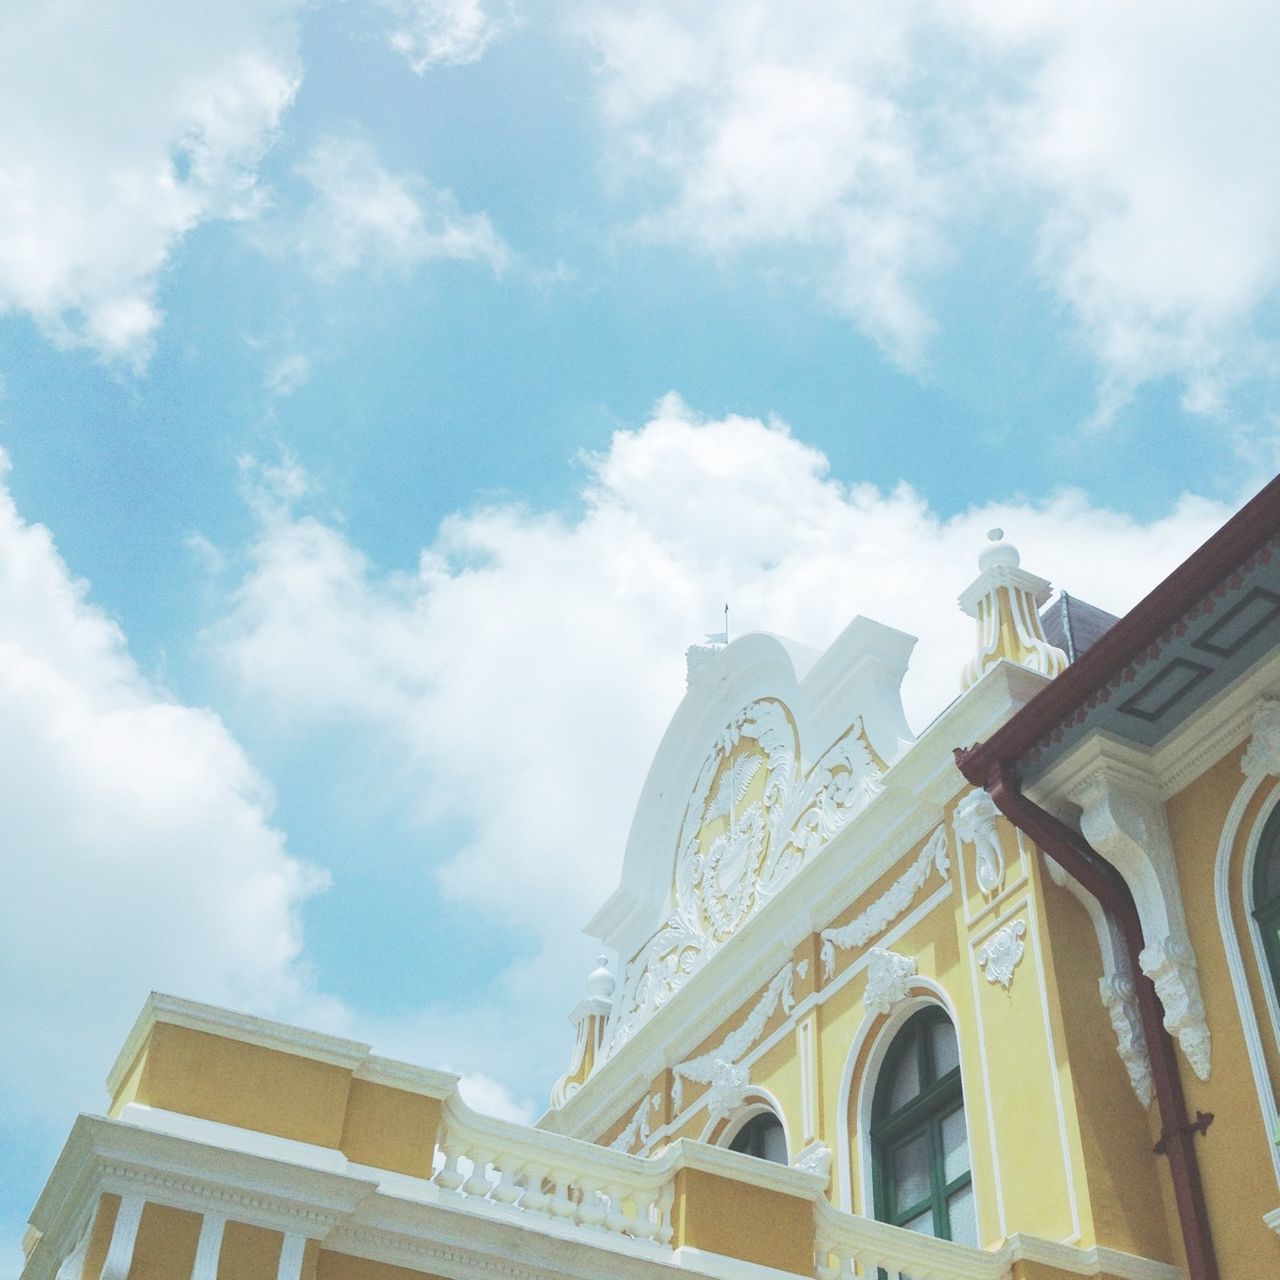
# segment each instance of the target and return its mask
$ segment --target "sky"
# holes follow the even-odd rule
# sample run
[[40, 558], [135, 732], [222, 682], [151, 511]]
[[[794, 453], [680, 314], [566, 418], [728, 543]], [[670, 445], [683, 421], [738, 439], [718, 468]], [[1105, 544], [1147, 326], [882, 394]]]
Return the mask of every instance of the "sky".
[[596, 955], [581, 927], [616, 883], [632, 810], [653, 752], [684, 691], [684, 648], [723, 624], [827, 645], [858, 612], [920, 636], [903, 699], [917, 729], [951, 700], [974, 639], [957, 605], [988, 527], [1002, 524], [1032, 571], [1114, 613], [1126, 610], [1280, 468], [1280, 108], [1275, 11], [1259, 0], [1192, 6], [996, 0], [760, 4], [751, 0], [226, 0], [218, 4], [14, 0], [0, 8], [0, 860], [4, 875], [0, 975], [0, 1271], [17, 1271], [23, 1223], [77, 1111], [104, 1107], [103, 1077], [151, 988], [369, 1040], [378, 1052], [460, 1072], [473, 1106], [532, 1119], [572, 1048], [567, 1021]]

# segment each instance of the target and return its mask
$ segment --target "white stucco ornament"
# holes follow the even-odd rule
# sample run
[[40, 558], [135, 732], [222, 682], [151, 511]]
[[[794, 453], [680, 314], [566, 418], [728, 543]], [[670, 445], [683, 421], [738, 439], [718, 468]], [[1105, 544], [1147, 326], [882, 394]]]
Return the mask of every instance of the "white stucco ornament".
[[999, 812], [992, 797], [984, 789], [976, 788], [963, 797], [956, 807], [953, 820], [958, 844], [973, 844], [975, 851], [975, 874], [980, 891], [985, 899], [990, 900], [998, 894], [1004, 882], [1006, 862], [996, 821]]
[[1024, 954], [1025, 946], [1022, 940], [1027, 929], [1024, 920], [1016, 920], [999, 928], [980, 949], [977, 957], [979, 965], [983, 970], [988, 982], [1000, 985], [1007, 990], [1011, 987], [1014, 971]]
[[867, 969], [867, 984], [864, 996], [864, 1005], [871, 1015], [886, 1015], [898, 1004], [908, 996], [912, 979], [917, 975], [917, 963], [914, 957], [903, 955], [884, 948], [873, 948], [869, 954]]
[[1260, 700], [1254, 710], [1252, 718], [1252, 737], [1242, 760], [1242, 770], [1248, 776], [1280, 776], [1280, 699], [1265, 698]]
[[672, 911], [667, 920], [629, 964], [610, 1030], [607, 1053], [612, 1054], [684, 985], [689, 976], [881, 790], [881, 768], [871, 754], [858, 719], [806, 773], [801, 767], [797, 729], [787, 708], [778, 699], [762, 698], [745, 707], [719, 734], [698, 775], [680, 829], [675, 862]]
[[810, 1173], [823, 1179], [824, 1183], [829, 1181], [833, 1155], [831, 1148], [819, 1140], [815, 1140], [802, 1149], [792, 1161], [792, 1167], [803, 1172]]

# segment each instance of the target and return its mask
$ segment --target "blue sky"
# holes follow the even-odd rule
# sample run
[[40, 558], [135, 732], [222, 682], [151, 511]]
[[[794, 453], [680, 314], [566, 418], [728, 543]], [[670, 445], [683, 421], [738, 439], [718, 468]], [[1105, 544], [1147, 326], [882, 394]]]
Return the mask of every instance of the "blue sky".
[[1280, 448], [1277, 324], [1280, 220], [1272, 14], [1245, 0], [1208, 10], [1012, 3], [627, 5], [475, 0], [252, 0], [211, 6], [23, 2], [0, 19], [0, 445], [8, 460], [0, 504], [0, 846], [10, 882], [0, 1001], [10, 1031], [0, 1052], [0, 1248], [9, 1254], [75, 1110], [102, 1106], [101, 1079], [147, 990], [154, 987], [372, 1039], [378, 1050], [462, 1071], [479, 1106], [536, 1115], [571, 1043], [565, 1023], [594, 953], [578, 930], [613, 883], [645, 766], [683, 690], [682, 654], [732, 601], [734, 630], [771, 629], [822, 645], [859, 611], [921, 636], [905, 699], [917, 726], [953, 696], [971, 625], [954, 608], [985, 528], [1003, 522], [1032, 569], [1103, 606], [1123, 611], [1275, 471]]

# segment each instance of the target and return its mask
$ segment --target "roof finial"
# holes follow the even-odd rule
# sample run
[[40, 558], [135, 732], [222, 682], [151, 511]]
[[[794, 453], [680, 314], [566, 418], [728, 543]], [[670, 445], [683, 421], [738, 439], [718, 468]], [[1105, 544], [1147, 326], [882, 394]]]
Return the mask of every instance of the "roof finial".
[[987, 531], [988, 544], [978, 554], [979, 576], [960, 598], [961, 609], [978, 620], [978, 653], [966, 663], [962, 673], [962, 690], [972, 687], [990, 666], [1005, 659], [1051, 677], [1060, 673], [1067, 665], [1066, 655], [1046, 640], [1037, 609], [1050, 597], [1050, 583], [1021, 569], [1018, 548], [1004, 540], [1004, 529], [995, 526]]

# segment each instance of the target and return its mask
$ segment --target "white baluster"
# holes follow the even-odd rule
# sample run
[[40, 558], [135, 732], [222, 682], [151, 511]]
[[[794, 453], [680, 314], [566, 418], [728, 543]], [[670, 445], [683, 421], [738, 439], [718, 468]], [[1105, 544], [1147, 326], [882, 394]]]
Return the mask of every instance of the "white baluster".
[[625, 1232], [630, 1224], [630, 1218], [625, 1214], [624, 1202], [629, 1192], [621, 1186], [614, 1185], [605, 1189], [609, 1204], [604, 1223], [607, 1230], [620, 1234]]
[[307, 1240], [303, 1234], [290, 1232], [284, 1235], [277, 1271], [276, 1280], [301, 1280], [302, 1269]]
[[225, 1215], [214, 1213], [206, 1213], [203, 1217], [191, 1274], [191, 1280], [217, 1280], [218, 1263], [226, 1219]]
[[542, 1190], [542, 1185], [545, 1174], [541, 1166], [525, 1166], [522, 1176], [525, 1183], [525, 1192], [520, 1207], [536, 1212], [546, 1212], [551, 1200]]
[[463, 1153], [462, 1149], [450, 1140], [441, 1146], [445, 1156], [445, 1163], [434, 1178], [435, 1183], [445, 1189], [452, 1190], [459, 1189], [464, 1181], [464, 1175], [458, 1170], [458, 1162]]
[[579, 1197], [576, 1214], [576, 1221], [583, 1225], [590, 1226], [599, 1225], [603, 1221], [607, 1211], [607, 1203], [600, 1192], [584, 1183], [578, 1185]]
[[576, 1212], [576, 1207], [569, 1194], [569, 1175], [557, 1169], [550, 1174], [554, 1189], [550, 1202], [549, 1211], [555, 1217], [572, 1218]]
[[472, 1173], [463, 1184], [462, 1189], [465, 1194], [482, 1198], [487, 1196], [491, 1189], [491, 1185], [486, 1174], [486, 1161], [482, 1155], [472, 1151], [468, 1153], [473, 1163]]
[[675, 1192], [674, 1179], [664, 1184], [661, 1190], [657, 1204], [658, 1218], [658, 1228], [657, 1241], [664, 1246], [670, 1244], [673, 1234], [673, 1225], [671, 1219], [671, 1212], [674, 1204]]
[[502, 1168], [497, 1170], [499, 1174], [499, 1180], [490, 1193], [490, 1198], [495, 1201], [506, 1204], [514, 1204], [524, 1192], [524, 1188], [520, 1185], [517, 1169], [507, 1168]]
[[657, 1198], [656, 1192], [647, 1190], [636, 1190], [635, 1195], [636, 1215], [631, 1227], [633, 1233], [637, 1238], [652, 1239], [657, 1237], [659, 1226], [655, 1213]]
[[117, 1214], [107, 1254], [99, 1280], [126, 1280], [132, 1263], [133, 1253], [144, 1203], [142, 1196], [132, 1193], [123, 1196]]

